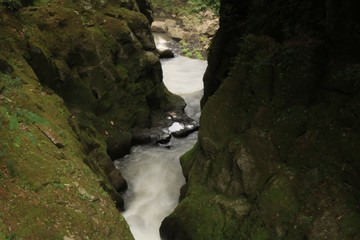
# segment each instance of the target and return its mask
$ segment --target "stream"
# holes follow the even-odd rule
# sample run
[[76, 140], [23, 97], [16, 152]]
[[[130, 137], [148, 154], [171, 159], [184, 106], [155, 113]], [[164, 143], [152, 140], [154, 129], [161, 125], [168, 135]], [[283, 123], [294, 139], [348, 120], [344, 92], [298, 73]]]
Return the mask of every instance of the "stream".
[[[162, 220], [171, 213], [177, 205], [180, 192], [180, 188], [185, 182], [179, 160], [180, 156], [193, 147], [197, 139], [197, 131], [184, 138], [172, 138], [170, 142], [170, 148], [152, 145], [146, 145], [136, 146], [131, 149], [131, 153], [123, 158], [115, 161], [116, 167], [121, 170], [122, 174], [128, 183], [128, 189], [124, 195], [125, 205], [125, 210], [123, 214], [130, 227], [132, 233], [136, 240], [160, 240], [159, 230]], [[200, 99], [203, 93], [203, 85], [202, 78], [207, 65], [206, 61], [192, 59], [181, 56], [175, 56], [175, 58], [161, 60], [163, 71], [163, 80], [166, 86], [170, 91], [183, 97], [187, 104], [185, 110], [186, 114], [198, 122], [200, 115]], [[169, 40], [163, 35], [157, 33], [154, 37], [158, 49], [168, 48]]]

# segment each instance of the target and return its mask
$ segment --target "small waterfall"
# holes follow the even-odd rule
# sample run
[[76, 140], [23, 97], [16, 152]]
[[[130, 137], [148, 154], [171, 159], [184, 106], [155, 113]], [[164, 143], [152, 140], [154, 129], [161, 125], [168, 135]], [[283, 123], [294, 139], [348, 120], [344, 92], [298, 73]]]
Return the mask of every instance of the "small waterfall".
[[[195, 143], [197, 139], [196, 131], [185, 138], [178, 139], [172, 138], [170, 142], [171, 148], [162, 147], [150, 145], [145, 145], [133, 147], [130, 154], [121, 159], [116, 161], [115, 164], [121, 171], [123, 175], [128, 182], [128, 189], [124, 196], [125, 204], [125, 210], [124, 215], [136, 240], [160, 240], [159, 230], [162, 220], [172, 212], [178, 203], [180, 188], [185, 182], [179, 161], [180, 156], [190, 149]], [[163, 73], [165, 85], [170, 91], [183, 97], [187, 104], [185, 111], [189, 116], [198, 121], [200, 116], [200, 99], [203, 93], [202, 91], [203, 87], [202, 77], [205, 71], [206, 65], [205, 61], [191, 59], [177, 55], [175, 58], [171, 59], [162, 60]], [[169, 40], [160, 35], [156, 35], [155, 38], [159, 49], [165, 48]]]

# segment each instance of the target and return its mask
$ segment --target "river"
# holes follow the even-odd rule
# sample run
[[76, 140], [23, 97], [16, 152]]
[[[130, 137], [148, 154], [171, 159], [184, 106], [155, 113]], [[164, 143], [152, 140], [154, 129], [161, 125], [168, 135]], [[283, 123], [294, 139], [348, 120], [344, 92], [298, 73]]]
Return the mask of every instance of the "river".
[[[122, 159], [115, 161], [116, 167], [120, 169], [128, 184], [128, 189], [124, 195], [125, 205], [125, 210], [123, 214], [136, 240], [160, 240], [159, 230], [162, 220], [172, 212], [178, 203], [180, 188], [185, 182], [179, 161], [180, 156], [193, 147], [197, 139], [197, 131], [184, 138], [178, 139], [172, 138], [170, 142], [170, 148], [151, 145], [146, 145], [136, 146], [131, 149], [131, 153]], [[192, 59], [181, 56], [177, 56], [174, 58], [161, 60], [163, 71], [163, 80], [166, 86], [170, 91], [183, 97], [187, 104], [185, 111], [187, 115], [198, 121], [200, 116], [200, 99], [203, 93], [203, 85], [202, 78], [207, 65], [205, 61]], [[158, 49], [168, 48], [169, 40], [162, 35], [154, 35]]]

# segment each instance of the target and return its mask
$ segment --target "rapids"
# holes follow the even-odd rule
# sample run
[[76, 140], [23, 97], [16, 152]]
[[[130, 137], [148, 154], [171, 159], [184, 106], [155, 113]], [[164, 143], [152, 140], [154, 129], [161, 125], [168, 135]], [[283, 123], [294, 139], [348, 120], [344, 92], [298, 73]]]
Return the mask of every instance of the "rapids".
[[[159, 230], [162, 220], [172, 212], [178, 203], [180, 188], [185, 182], [179, 161], [180, 156], [190, 149], [195, 143], [197, 139], [197, 131], [184, 138], [178, 139], [172, 138], [170, 142], [170, 148], [151, 145], [143, 145], [133, 147], [130, 154], [121, 159], [115, 161], [116, 167], [120, 169], [128, 184], [128, 189], [124, 195], [125, 205], [125, 211], [123, 214], [136, 240], [160, 240]], [[202, 77], [205, 71], [207, 65], [205, 61], [196, 60], [180, 56], [176, 56], [175, 58], [162, 60], [163, 76], [163, 80], [166, 86], [170, 91], [183, 97], [187, 104], [185, 111], [187, 115], [198, 121], [200, 116], [200, 99], [203, 93], [202, 91], [203, 87]], [[154, 35], [158, 49], [166, 48], [170, 40], [161, 35]]]

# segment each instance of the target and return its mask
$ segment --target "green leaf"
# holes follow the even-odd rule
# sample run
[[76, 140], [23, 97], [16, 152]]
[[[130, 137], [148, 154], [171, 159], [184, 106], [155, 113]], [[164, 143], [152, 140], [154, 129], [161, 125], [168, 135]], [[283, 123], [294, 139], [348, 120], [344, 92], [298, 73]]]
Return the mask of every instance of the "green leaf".
[[36, 145], [37, 144], [37, 140], [34, 135], [30, 132], [26, 132], [25, 134], [28, 139], [32, 142], [32, 144]]
[[9, 128], [10, 130], [14, 130], [19, 129], [19, 124], [17, 119], [17, 115], [18, 114], [14, 113], [10, 116], [9, 124]]
[[15, 147], [20, 148], [21, 144], [21, 140], [19, 136], [16, 136], [14, 140], [13, 144]]
[[46, 119], [37, 114], [26, 109], [18, 108], [16, 112], [17, 112], [17, 114], [23, 117], [27, 122], [34, 123], [43, 124], [48, 125], [49, 123]]

